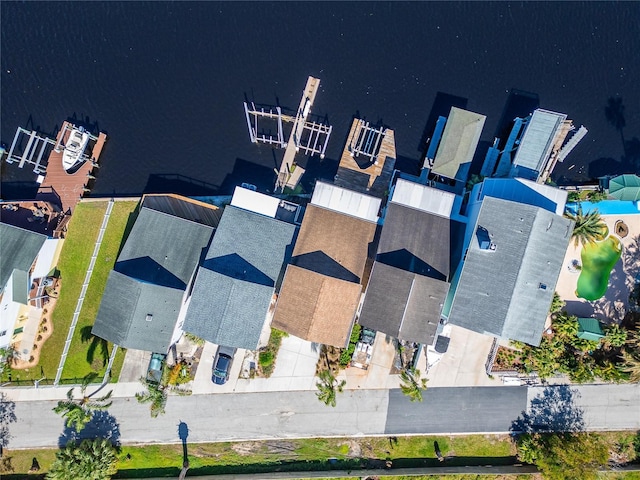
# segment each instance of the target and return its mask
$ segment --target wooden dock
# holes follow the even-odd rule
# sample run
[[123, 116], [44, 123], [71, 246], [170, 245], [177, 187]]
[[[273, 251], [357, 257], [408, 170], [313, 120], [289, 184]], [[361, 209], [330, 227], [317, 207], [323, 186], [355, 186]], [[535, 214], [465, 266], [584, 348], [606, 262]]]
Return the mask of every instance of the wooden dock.
[[395, 165], [396, 155], [394, 131], [387, 128], [372, 129], [364, 120], [355, 118], [353, 122], [340, 161], [338, 171], [333, 182], [339, 186], [363, 193], [367, 193], [381, 198], [388, 188]]
[[[49, 195], [52, 190], [59, 198], [61, 210], [65, 213], [72, 213], [76, 205], [89, 190], [87, 186], [93, 171], [96, 167], [107, 137], [105, 133], [99, 133], [98, 138], [89, 155], [90, 160], [86, 160], [77, 170], [70, 174], [63, 169], [62, 163], [63, 149], [53, 149], [49, 156], [46, 169], [46, 173], [39, 189], [38, 195], [45, 192]], [[72, 125], [65, 121], [56, 138], [56, 144], [65, 143], [71, 131]]]

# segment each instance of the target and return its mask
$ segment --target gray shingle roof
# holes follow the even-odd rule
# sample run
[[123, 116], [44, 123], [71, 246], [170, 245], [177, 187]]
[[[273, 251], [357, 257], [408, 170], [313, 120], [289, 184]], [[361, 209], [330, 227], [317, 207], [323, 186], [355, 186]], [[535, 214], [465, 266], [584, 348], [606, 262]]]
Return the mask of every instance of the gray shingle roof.
[[[123, 347], [162, 353], [167, 351], [179, 312], [184, 291], [206, 250], [214, 230], [211, 226], [205, 225], [154, 210], [143, 206], [109, 277], [92, 333]], [[147, 314], [152, 314], [152, 320], [147, 322]]]
[[213, 232], [212, 227], [192, 222], [184, 219], [143, 207], [121, 252], [114, 269], [121, 273], [143, 281], [175, 288], [185, 288], [208, 244]]
[[[524, 342], [535, 346], [539, 345], [545, 321], [572, 231], [572, 221], [540, 208], [485, 196], [474, 230], [453, 301], [449, 318], [450, 322], [477, 332]], [[481, 250], [475, 233], [479, 227], [486, 229], [496, 250]]]
[[43, 235], [22, 229], [8, 224], [0, 223], [0, 289], [4, 288], [14, 269], [21, 270], [27, 272], [29, 271], [47, 237]]
[[213, 343], [240, 348], [253, 349], [257, 347], [274, 289], [293, 248], [292, 244], [296, 229], [295, 225], [231, 206], [227, 206], [203, 264], [198, 272], [183, 329]]
[[460, 255], [460, 244], [464, 235], [464, 225], [444, 217], [391, 202], [388, 206], [377, 255], [368, 285], [359, 321], [362, 325], [404, 340], [430, 344], [436, 331], [440, 316], [441, 308], [449, 288], [448, 282], [453, 258], [456, 262]]
[[139, 281], [112, 270], [109, 276], [103, 297], [92, 333], [122, 347], [161, 353], [166, 353], [170, 345], [170, 341], [174, 330], [184, 292], [179, 289], [165, 287]]
[[417, 274], [378, 262], [374, 265], [360, 316], [359, 323], [364, 326], [387, 334], [399, 339], [431, 345], [439, 322], [441, 308], [449, 288], [449, 283]]

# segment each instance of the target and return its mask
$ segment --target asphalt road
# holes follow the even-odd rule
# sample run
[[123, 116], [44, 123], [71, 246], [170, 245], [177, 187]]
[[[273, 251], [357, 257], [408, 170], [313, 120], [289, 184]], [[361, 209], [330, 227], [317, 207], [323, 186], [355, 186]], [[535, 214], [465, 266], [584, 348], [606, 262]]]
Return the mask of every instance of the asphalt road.
[[423, 393], [423, 402], [411, 402], [398, 390], [390, 390], [389, 405], [384, 434], [420, 433], [446, 433], [505, 432], [510, 430], [511, 423], [518, 418], [527, 407], [527, 387], [459, 387], [455, 388], [432, 388]]
[[[591, 430], [640, 429], [640, 384], [630, 385], [592, 385], [577, 387], [556, 386], [528, 388], [524, 387], [480, 387], [430, 388], [425, 392], [423, 403], [413, 403], [398, 390], [352, 390], [339, 394], [336, 408], [327, 407], [316, 398], [315, 391], [304, 391], [175, 396], [169, 398], [165, 414], [155, 419], [150, 417], [148, 406], [139, 404], [134, 398], [116, 398], [108, 412], [103, 412], [86, 432], [90, 435], [97, 433], [124, 443], [179, 443], [178, 426], [183, 421], [189, 430], [188, 442], [198, 442], [330, 436], [387, 435], [427, 433], [500, 433], [510, 431], [513, 422], [524, 417], [537, 428], [559, 429], [563, 426], [577, 426]], [[57, 402], [53, 401], [18, 401], [12, 404], [17, 421], [9, 424], [9, 448], [58, 447], [61, 435], [67, 435], [61, 418], [51, 411]]]
[[[165, 414], [155, 418], [150, 418], [148, 405], [141, 405], [134, 399], [116, 398], [108, 413], [88, 433], [98, 430], [107, 437], [111, 436], [123, 443], [168, 443], [179, 442], [178, 429], [180, 422], [186, 423], [189, 430], [188, 442], [199, 442], [326, 436], [370, 435], [384, 433], [388, 399], [388, 390], [346, 391], [339, 395], [336, 408], [328, 407], [320, 402], [313, 391], [178, 396], [169, 397]], [[20, 448], [57, 446], [64, 427], [62, 419], [50, 410], [58, 403], [54, 401], [15, 402], [16, 422], [9, 426], [11, 437], [8, 448]]]

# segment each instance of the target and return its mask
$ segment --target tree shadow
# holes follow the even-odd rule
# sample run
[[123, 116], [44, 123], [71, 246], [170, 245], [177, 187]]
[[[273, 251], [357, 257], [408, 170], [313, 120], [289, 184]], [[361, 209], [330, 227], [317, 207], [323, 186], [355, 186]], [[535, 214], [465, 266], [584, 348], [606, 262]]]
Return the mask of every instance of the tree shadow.
[[618, 96], [614, 97], [609, 97], [605, 106], [604, 111], [607, 120], [620, 134], [623, 147], [625, 144], [624, 134], [623, 131], [626, 124], [624, 113], [625, 108], [621, 97]]
[[9, 432], [9, 424], [16, 422], [17, 418], [15, 414], [15, 402], [8, 400], [5, 393], [0, 393], [0, 457], [3, 448], [7, 447], [11, 436]]
[[511, 429], [512, 434], [544, 432], [576, 432], [584, 430], [583, 409], [575, 405], [575, 401], [579, 396], [579, 392], [567, 385], [547, 386], [541, 393], [530, 401], [528, 411], [523, 411], [520, 417], [512, 422]]
[[90, 342], [87, 351], [86, 360], [89, 365], [93, 365], [95, 358], [96, 351], [99, 350], [102, 362], [102, 368], [107, 365], [109, 359], [109, 355], [108, 341], [97, 336], [93, 335], [91, 331], [93, 327], [92, 325], [81, 327], [81, 339], [82, 343]]
[[110, 441], [116, 447], [120, 447], [120, 434], [119, 425], [115, 418], [108, 411], [95, 411], [90, 422], [78, 433], [74, 428], [65, 426], [63, 431], [58, 440], [58, 446], [63, 449], [70, 441], [77, 442], [86, 439], [102, 438]]
[[634, 135], [629, 139], [625, 138], [624, 130], [626, 126], [625, 109], [622, 97], [616, 96], [607, 98], [607, 102], [603, 110], [607, 121], [612, 126], [619, 132], [623, 150], [623, 154], [620, 159], [606, 158], [599, 158], [589, 163], [589, 176], [592, 178], [597, 178], [605, 176], [614, 176], [627, 173], [640, 173], [640, 139]]

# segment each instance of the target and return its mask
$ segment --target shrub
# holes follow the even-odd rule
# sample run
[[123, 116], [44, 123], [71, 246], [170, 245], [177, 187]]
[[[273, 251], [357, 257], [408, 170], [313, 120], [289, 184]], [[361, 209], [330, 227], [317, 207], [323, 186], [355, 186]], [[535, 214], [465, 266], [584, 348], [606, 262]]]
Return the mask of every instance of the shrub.
[[274, 361], [274, 357], [273, 352], [269, 351], [270, 350], [266, 350], [259, 353], [259, 363], [260, 365], [263, 369], [272, 366]]

